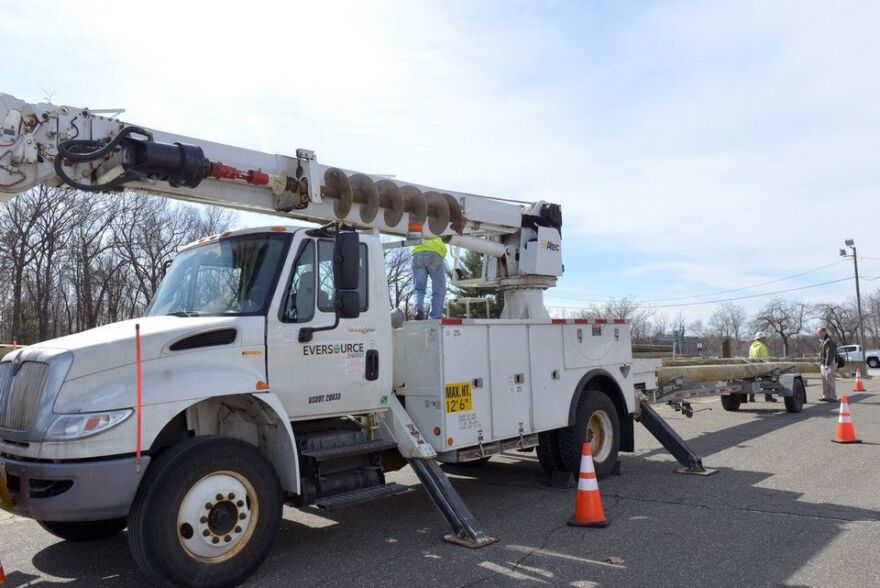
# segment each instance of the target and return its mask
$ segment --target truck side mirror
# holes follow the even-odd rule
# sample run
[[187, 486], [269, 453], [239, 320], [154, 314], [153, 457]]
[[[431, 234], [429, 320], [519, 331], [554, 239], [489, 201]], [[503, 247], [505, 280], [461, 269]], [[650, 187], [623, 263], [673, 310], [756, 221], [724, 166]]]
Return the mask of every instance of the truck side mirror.
[[336, 309], [338, 318], [347, 319], [358, 318], [360, 313], [360, 307], [359, 292], [356, 289], [352, 290], [336, 290]]
[[336, 236], [334, 248], [333, 270], [334, 274], [334, 285], [336, 290], [354, 290], [358, 289], [360, 254], [358, 233], [350, 231], [339, 231]]

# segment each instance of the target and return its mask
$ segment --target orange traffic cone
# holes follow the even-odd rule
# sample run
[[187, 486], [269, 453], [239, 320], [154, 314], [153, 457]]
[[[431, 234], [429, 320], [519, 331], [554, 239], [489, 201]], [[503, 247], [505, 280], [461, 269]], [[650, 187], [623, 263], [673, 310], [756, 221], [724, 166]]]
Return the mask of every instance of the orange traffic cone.
[[574, 515], [568, 522], [568, 526], [593, 527], [606, 527], [609, 523], [604, 514], [589, 443], [583, 444]]
[[847, 396], [841, 396], [841, 403], [839, 411], [839, 417], [836, 438], [831, 441], [842, 444], [861, 443], [861, 440], [857, 439], [851, 417]]
[[856, 369], [856, 376], [853, 391], [858, 392], [862, 392], [866, 391], [861, 375], [860, 369]]

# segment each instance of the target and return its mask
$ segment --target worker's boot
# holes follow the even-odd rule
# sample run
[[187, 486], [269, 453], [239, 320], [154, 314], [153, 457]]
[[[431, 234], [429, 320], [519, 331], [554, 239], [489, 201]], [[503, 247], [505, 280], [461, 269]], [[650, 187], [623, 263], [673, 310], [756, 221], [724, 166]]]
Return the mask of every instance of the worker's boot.
[[750, 394], [749, 397], [749, 402], [755, 402], [755, 396], [754, 394]]
[[769, 394], [766, 394], [765, 397], [765, 401], [768, 402], [778, 402], [778, 399], [773, 396]]
[[424, 320], [425, 318], [425, 314], [423, 310], [417, 310], [415, 314], [415, 320]]

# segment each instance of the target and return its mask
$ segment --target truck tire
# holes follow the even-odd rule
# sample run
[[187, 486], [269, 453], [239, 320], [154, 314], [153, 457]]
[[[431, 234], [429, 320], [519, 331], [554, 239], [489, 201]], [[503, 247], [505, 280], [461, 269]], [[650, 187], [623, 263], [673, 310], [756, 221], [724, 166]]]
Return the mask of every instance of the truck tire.
[[867, 365], [872, 368], [880, 368], [880, 358], [874, 357], [868, 357], [867, 361]]
[[559, 446], [559, 430], [552, 430], [539, 433], [539, 445], [537, 446], [536, 453], [540, 464], [546, 473], [551, 474], [557, 471], [564, 471], [564, 467], [560, 453]]
[[129, 545], [137, 565], [155, 584], [166, 586], [205, 587], [231, 587], [242, 583], [266, 558], [276, 538], [282, 511], [282, 492], [275, 469], [253, 446], [237, 439], [203, 436], [185, 440], [173, 446], [151, 464], [138, 491], [129, 516]]
[[803, 410], [803, 406], [806, 400], [805, 388], [801, 379], [795, 379], [794, 382], [792, 392], [793, 392], [792, 396], [784, 398], [785, 405], [787, 413], [798, 413]]
[[734, 412], [739, 410], [742, 401], [739, 395], [721, 395], [721, 403], [724, 410]]
[[116, 535], [126, 527], [127, 523], [126, 518], [115, 518], [107, 520], [58, 522], [54, 521], [37, 521], [42, 528], [57, 537], [70, 541], [81, 542], [102, 539]]
[[609, 475], [616, 465], [620, 443], [620, 425], [617, 410], [609, 396], [600, 390], [587, 390], [581, 397], [576, 410], [575, 424], [559, 431], [559, 453], [565, 471], [578, 475], [579, 471], [583, 444], [588, 439], [587, 432], [591, 433], [590, 447], [597, 476], [600, 479]]

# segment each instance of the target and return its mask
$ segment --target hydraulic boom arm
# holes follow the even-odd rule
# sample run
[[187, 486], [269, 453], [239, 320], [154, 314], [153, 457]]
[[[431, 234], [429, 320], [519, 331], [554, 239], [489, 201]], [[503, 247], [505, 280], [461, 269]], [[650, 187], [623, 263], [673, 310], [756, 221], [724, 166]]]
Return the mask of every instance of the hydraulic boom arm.
[[31, 104], [0, 92], [0, 201], [43, 183], [70, 186], [84, 191], [105, 192], [124, 188], [172, 198], [320, 223], [340, 221], [349, 225], [396, 235], [421, 234], [446, 237], [466, 248], [491, 251], [495, 261], [485, 267], [481, 283], [520, 292], [508, 316], [520, 318], [547, 316], [539, 297], [561, 274], [561, 212], [558, 205], [543, 202], [527, 205], [409, 183], [319, 164], [312, 150], [298, 149], [293, 157], [265, 153], [129, 125], [115, 118], [121, 110], [93, 110], [48, 104]]

